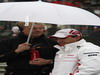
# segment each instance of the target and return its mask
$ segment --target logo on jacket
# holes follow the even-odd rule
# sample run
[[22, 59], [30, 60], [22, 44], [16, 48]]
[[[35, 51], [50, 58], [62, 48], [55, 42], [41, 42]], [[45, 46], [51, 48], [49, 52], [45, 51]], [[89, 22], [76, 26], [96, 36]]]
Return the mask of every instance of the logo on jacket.
[[98, 56], [98, 55], [100, 52], [88, 52], [83, 54], [86, 54], [84, 55], [93, 56]]

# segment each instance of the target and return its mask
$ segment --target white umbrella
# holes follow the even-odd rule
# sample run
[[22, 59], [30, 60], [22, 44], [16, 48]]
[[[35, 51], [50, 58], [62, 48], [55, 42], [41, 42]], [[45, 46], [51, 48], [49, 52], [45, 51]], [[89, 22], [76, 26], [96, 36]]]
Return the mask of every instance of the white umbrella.
[[57, 4], [50, 3], [39, 1], [36, 1], [32, 2], [14, 2], [4, 3], [0, 3], [0, 21], [26, 21], [25, 19], [29, 20], [29, 22], [34, 22], [49, 23], [64, 25], [67, 24], [71, 24], [76, 25], [74, 24], [81, 25], [100, 25], [100, 18], [95, 15], [92, 13], [80, 8], [69, 6]]
[[[57, 4], [49, 3], [40, 1], [36, 1], [34, 2], [16, 2], [4, 3], [0, 3], [0, 20], [3, 21], [20, 21], [35, 22], [47, 23], [51, 23], [61, 25], [69, 24], [76, 25], [74, 24], [81, 25], [100, 25], [100, 18], [95, 15], [92, 13], [87, 11], [80, 8], [69, 6]], [[33, 27], [33, 25], [32, 25], [29, 36], [28, 35], [27, 43], [28, 43], [30, 38]]]

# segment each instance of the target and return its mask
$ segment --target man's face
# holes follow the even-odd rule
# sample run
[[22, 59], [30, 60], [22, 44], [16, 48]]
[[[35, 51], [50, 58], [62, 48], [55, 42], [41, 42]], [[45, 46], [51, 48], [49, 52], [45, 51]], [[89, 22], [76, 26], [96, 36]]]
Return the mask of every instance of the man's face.
[[59, 45], [63, 46], [63, 45], [71, 43], [76, 42], [78, 38], [76, 37], [72, 38], [74, 37], [67, 37], [65, 38], [57, 38], [57, 43], [58, 41]]
[[[41, 36], [44, 32], [45, 30], [44, 31], [44, 26], [39, 24], [35, 24], [37, 25], [34, 25], [31, 36], [33, 38]], [[31, 25], [24, 27], [23, 32], [25, 36], [26, 34], [26, 37], [29, 33], [32, 25]]]

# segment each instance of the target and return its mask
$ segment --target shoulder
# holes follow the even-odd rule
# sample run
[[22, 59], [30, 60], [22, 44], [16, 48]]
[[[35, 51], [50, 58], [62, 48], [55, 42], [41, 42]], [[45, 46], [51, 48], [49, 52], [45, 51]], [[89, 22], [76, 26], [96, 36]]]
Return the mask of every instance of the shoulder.
[[78, 52], [78, 54], [80, 57], [85, 56], [93, 55], [100, 54], [100, 47], [94, 44], [90, 43], [85, 43], [80, 49]]
[[82, 49], [89, 50], [100, 49], [100, 47], [90, 42], [88, 42], [84, 44], [82, 48]]
[[13, 37], [7, 38], [0, 40], [0, 44], [3, 43], [10, 43], [15, 42], [13, 43], [18, 42], [19, 39], [20, 41], [21, 37], [20, 36], [17, 36]]
[[10, 37], [12, 38], [7, 38], [0, 40], [0, 44], [5, 43], [12, 42], [17, 38], [15, 37]]

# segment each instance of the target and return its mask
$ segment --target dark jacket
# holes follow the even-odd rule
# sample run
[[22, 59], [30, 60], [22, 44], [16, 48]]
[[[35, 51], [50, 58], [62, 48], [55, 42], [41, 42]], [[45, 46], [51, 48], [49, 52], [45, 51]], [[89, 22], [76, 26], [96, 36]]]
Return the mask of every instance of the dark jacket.
[[[48, 68], [49, 73], [52, 69], [53, 65], [51, 64], [41, 66], [31, 65], [29, 64], [30, 56], [30, 50], [28, 50], [18, 54], [13, 51], [18, 47], [19, 44], [24, 43], [26, 42], [27, 38], [27, 37], [21, 34], [20, 36], [19, 34], [19, 36], [4, 40], [1, 40], [0, 43], [0, 62], [7, 62], [6, 72], [7, 71], [15, 72], [18, 71], [23, 71], [25, 72], [30, 71], [28, 72], [35, 71], [40, 71], [46, 69], [44, 68]], [[30, 43], [33, 45], [30, 47], [37, 46], [36, 48], [39, 52], [40, 53], [40, 57], [46, 59], [54, 59], [55, 54], [57, 51], [57, 49], [52, 46], [56, 44], [57, 44], [57, 43], [47, 38], [43, 35], [39, 37], [34, 39], [30, 39]]]

